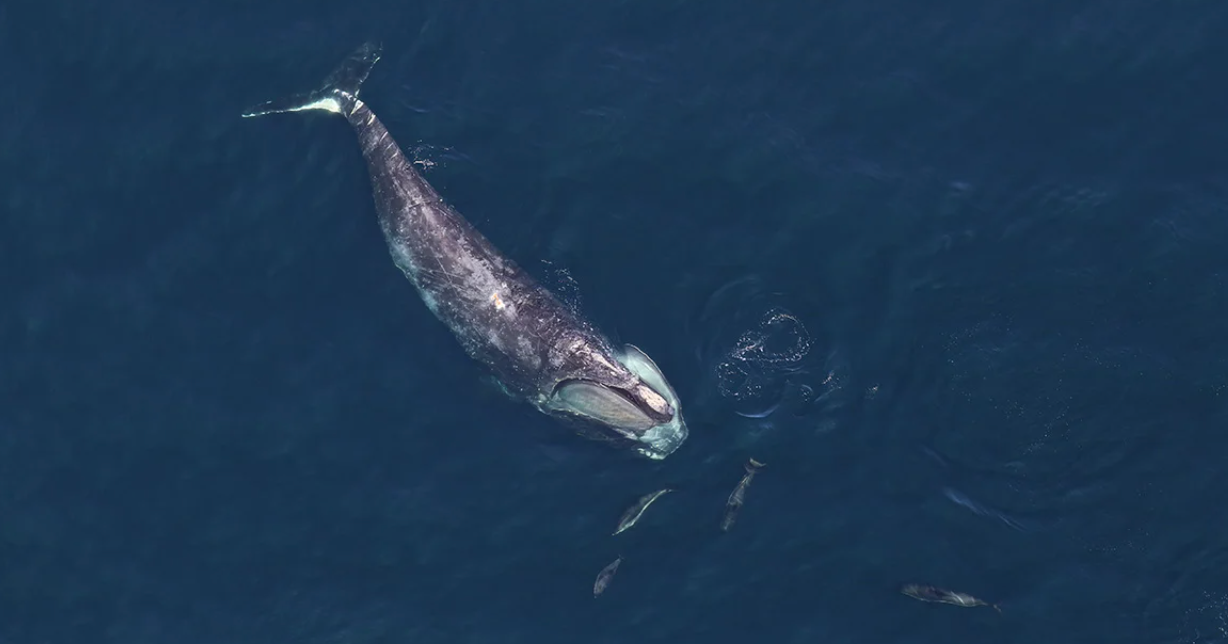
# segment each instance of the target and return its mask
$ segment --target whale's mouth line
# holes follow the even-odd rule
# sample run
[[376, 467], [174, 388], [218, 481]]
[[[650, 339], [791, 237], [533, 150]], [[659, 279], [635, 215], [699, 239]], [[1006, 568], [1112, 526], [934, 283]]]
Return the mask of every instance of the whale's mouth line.
[[628, 403], [634, 405], [639, 406], [636, 402], [626, 390], [622, 388], [606, 385], [597, 381], [579, 378], [561, 380], [554, 388], [553, 394], [557, 396], [564, 387], [568, 385], [577, 384], [581, 383], [597, 387], [617, 395]]
[[[668, 422], [673, 419], [672, 413], [663, 418], [661, 413], [651, 409], [642, 401], [637, 399], [632, 392], [625, 388], [606, 384], [596, 381], [584, 379], [568, 379], [560, 382], [556, 385], [552, 393], [554, 397], [559, 397], [562, 390], [569, 386], [578, 385], [585, 385], [598, 388], [615, 396], [623, 402], [633, 407], [655, 424]], [[648, 389], [659, 395], [661, 394], [648, 385]]]
[[612, 429], [633, 439], [638, 440], [640, 435], [659, 422], [630, 391], [596, 381], [580, 378], [563, 380], [556, 385], [552, 393], [552, 398], [572, 412], [608, 426]]

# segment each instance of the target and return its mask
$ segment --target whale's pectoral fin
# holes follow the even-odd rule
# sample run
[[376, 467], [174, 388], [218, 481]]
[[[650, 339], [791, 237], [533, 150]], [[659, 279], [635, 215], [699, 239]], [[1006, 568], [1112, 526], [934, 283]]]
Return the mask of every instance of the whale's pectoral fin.
[[364, 44], [355, 51], [326, 78], [322, 86], [314, 91], [272, 101], [250, 108], [241, 115], [245, 118], [275, 113], [318, 110], [341, 114], [348, 114], [357, 98], [361, 86], [380, 57], [381, 47], [378, 43], [370, 42]]
[[556, 388], [556, 397], [574, 412], [620, 429], [637, 433], [645, 431], [658, 423], [619, 390], [582, 380], [570, 380], [562, 383]]

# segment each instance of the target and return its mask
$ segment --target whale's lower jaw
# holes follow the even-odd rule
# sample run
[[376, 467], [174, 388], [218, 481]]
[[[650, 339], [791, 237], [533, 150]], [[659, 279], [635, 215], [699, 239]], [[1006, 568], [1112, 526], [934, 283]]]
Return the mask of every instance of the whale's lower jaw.
[[684, 420], [678, 415], [670, 422], [651, 427], [637, 435], [633, 432], [614, 428], [577, 413], [569, 412], [545, 405], [536, 405], [539, 411], [571, 427], [579, 435], [589, 439], [610, 444], [620, 449], [627, 449], [645, 458], [656, 461], [663, 460], [674, 452], [686, 439], [688, 431]]
[[624, 351], [615, 356], [619, 361], [665, 398], [675, 412], [672, 420], [652, 427], [634, 438], [638, 444], [634, 450], [651, 460], [662, 460], [674, 452], [685, 442], [689, 433], [677, 395], [655, 363], [647, 355], [632, 345], [626, 345]]
[[674, 412], [669, 421], [653, 425], [636, 427], [637, 421], [646, 420], [646, 415], [600, 413], [599, 409], [589, 406], [573, 397], [558, 395], [557, 391], [543, 392], [529, 401], [542, 413], [555, 418], [571, 426], [581, 436], [633, 451], [643, 457], [653, 460], [663, 460], [679, 448], [688, 437], [688, 429], [682, 414], [678, 397], [654, 362], [634, 345], [626, 345], [623, 350], [614, 352], [612, 357], [662, 397]]
[[[671, 423], [654, 426], [635, 440], [641, 444], [634, 448], [636, 452], [652, 460], [662, 460], [674, 452], [687, 438], [688, 430], [682, 417], [679, 413]], [[670, 400], [671, 404], [676, 406], [677, 402]]]

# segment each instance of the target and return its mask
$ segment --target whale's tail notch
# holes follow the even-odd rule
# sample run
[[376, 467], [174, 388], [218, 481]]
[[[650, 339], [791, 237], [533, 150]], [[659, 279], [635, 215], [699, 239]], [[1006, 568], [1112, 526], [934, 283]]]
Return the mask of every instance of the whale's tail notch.
[[346, 114], [356, 101], [362, 84], [381, 55], [381, 45], [377, 42], [367, 42], [357, 49], [327, 77], [321, 87], [313, 91], [271, 101], [252, 107], [243, 113], [242, 117], [247, 118], [276, 113], [319, 110], [340, 114]]

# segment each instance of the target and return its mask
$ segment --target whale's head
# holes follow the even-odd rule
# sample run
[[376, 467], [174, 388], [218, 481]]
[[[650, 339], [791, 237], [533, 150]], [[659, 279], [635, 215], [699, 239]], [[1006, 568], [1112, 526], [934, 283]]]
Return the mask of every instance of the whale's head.
[[582, 432], [590, 437], [628, 446], [650, 459], [661, 460], [677, 449], [686, 439], [688, 431], [679, 406], [678, 397], [657, 366], [647, 355], [632, 345], [628, 345], [613, 357], [635, 377], [605, 380], [600, 378], [578, 378], [563, 380], [556, 385], [545, 407], [553, 414], [566, 416], [586, 427]]

